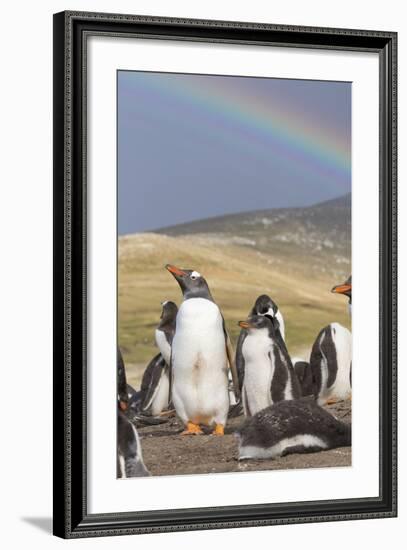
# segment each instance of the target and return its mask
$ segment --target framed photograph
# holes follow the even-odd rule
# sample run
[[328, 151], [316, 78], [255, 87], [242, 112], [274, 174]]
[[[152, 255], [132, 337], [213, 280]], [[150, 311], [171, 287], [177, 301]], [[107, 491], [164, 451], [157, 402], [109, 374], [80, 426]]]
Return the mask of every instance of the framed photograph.
[[390, 517], [397, 514], [396, 381], [396, 54], [397, 34], [389, 32], [77, 12], [54, 14], [54, 535], [66, 538]]

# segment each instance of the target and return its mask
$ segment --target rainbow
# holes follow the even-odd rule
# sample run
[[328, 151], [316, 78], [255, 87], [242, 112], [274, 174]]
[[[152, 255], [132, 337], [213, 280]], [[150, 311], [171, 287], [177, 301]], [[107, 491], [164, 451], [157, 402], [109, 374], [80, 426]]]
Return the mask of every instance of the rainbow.
[[120, 77], [128, 78], [127, 84], [131, 84], [129, 89], [157, 100], [157, 118], [170, 115], [160, 110], [160, 99], [164, 95], [175, 103], [181, 104], [186, 113], [181, 123], [186, 126], [193, 123], [193, 114], [198, 112], [203, 121], [198, 130], [209, 140], [216, 130], [216, 139], [223, 141], [228, 146], [237, 148], [246, 154], [260, 155], [271, 154], [280, 156], [299, 167], [305, 167], [336, 179], [350, 181], [351, 167], [351, 153], [350, 132], [346, 135], [320, 117], [316, 120], [311, 114], [301, 111], [292, 98], [287, 98], [278, 91], [272, 94], [256, 86], [257, 78], [145, 72], [120, 71]]

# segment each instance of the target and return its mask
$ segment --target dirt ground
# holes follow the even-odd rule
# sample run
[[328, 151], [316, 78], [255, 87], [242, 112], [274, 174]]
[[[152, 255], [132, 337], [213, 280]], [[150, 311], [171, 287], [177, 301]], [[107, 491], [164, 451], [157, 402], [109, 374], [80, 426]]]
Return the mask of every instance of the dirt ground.
[[[237, 460], [237, 441], [233, 433], [244, 421], [243, 416], [230, 419], [226, 427], [224, 436], [201, 435], [193, 436], [181, 436], [182, 424], [174, 417], [169, 418], [166, 423], [153, 426], [137, 427], [141, 438], [144, 461], [152, 476], [235, 472], [284, 469], [295, 469], [351, 466], [351, 448], [347, 447], [314, 453], [288, 455], [274, 460]], [[345, 401], [326, 407], [333, 415], [347, 423], [351, 423], [351, 401]]]

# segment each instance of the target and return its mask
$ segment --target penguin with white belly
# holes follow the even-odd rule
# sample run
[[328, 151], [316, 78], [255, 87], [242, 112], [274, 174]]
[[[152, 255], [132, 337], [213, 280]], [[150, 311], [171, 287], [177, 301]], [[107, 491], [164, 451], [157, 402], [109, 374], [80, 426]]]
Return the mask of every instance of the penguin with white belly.
[[[278, 329], [283, 340], [285, 340], [285, 326], [283, 317], [276, 303], [267, 295], [260, 295], [256, 300], [252, 309], [249, 314], [249, 317], [257, 315], [262, 316], [267, 316], [271, 319], [275, 318], [278, 322]], [[236, 365], [239, 381], [239, 388], [242, 389], [244, 375], [245, 365], [244, 357], [242, 351], [243, 343], [248, 333], [246, 329], [242, 328], [238, 340], [236, 348]]]
[[155, 416], [160, 415], [164, 409], [168, 407], [170, 399], [170, 379], [169, 370], [171, 354], [171, 347], [175, 329], [176, 317], [178, 309], [175, 303], [170, 301], [166, 301], [162, 303], [162, 311], [159, 324], [155, 332], [155, 337], [156, 343], [160, 351], [150, 362], [146, 368], [142, 378], [141, 389], [143, 400], [141, 407], [142, 412], [147, 412]]
[[[337, 285], [332, 288], [331, 292], [335, 293], [342, 294], [348, 297], [348, 307], [349, 315], [353, 314], [352, 313], [352, 276], [350, 275], [346, 281], [341, 285]], [[351, 362], [350, 373], [350, 384], [352, 384], [352, 364]]]
[[247, 331], [242, 347], [242, 354], [244, 358], [245, 366], [242, 393], [243, 408], [246, 416], [251, 416], [278, 401], [296, 399], [301, 396], [301, 390], [287, 350], [279, 330], [279, 324], [275, 317], [271, 319], [267, 316], [254, 315], [249, 317], [247, 321], [240, 321], [238, 325]]
[[159, 353], [151, 360], [144, 371], [141, 383], [141, 391], [143, 398], [140, 409], [143, 413], [147, 413], [157, 417], [169, 404], [169, 393], [170, 389], [169, 376], [169, 368], [163, 356]]
[[352, 350], [352, 337], [350, 331], [338, 323], [331, 323], [320, 331], [314, 343], [311, 351], [310, 362], [314, 384], [314, 394], [319, 404], [333, 404], [339, 401], [351, 398], [351, 372]]
[[184, 424], [185, 428], [182, 435], [202, 434], [201, 425], [212, 426], [214, 435], [223, 435], [229, 408], [228, 379], [228, 361], [231, 369], [236, 390], [238, 394], [238, 382], [233, 357], [233, 350], [225, 326], [223, 317], [211, 294], [207, 283], [203, 276], [195, 270], [182, 269], [169, 264], [165, 268], [174, 276], [183, 293], [183, 301], [178, 311], [176, 322], [176, 329], [172, 344], [171, 359], [172, 383], [172, 400], [177, 414]]

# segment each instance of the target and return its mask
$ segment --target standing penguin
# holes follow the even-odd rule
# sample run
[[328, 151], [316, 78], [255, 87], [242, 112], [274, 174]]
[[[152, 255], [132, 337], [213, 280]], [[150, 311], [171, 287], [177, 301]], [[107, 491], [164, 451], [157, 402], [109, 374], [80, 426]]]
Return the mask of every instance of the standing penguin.
[[347, 399], [351, 397], [351, 379], [352, 339], [350, 331], [338, 323], [331, 323], [320, 331], [312, 347], [310, 359], [310, 364], [315, 385], [314, 389], [316, 398], [319, 404], [332, 404], [338, 401]]
[[127, 381], [124, 362], [121, 351], [119, 347], [117, 347], [117, 390], [118, 406], [122, 411], [126, 411], [128, 407], [129, 399], [127, 388]]
[[149, 412], [154, 416], [160, 415], [164, 408], [168, 407], [170, 399], [170, 378], [169, 371], [172, 341], [175, 331], [175, 322], [178, 309], [175, 303], [170, 301], [166, 301], [162, 303], [162, 311], [159, 324], [155, 332], [155, 337], [156, 343], [160, 351], [150, 362], [147, 366], [143, 375], [141, 386], [141, 390], [143, 397], [141, 408], [142, 411]]
[[170, 387], [169, 378], [169, 368], [163, 356], [159, 353], [151, 360], [144, 371], [141, 383], [142, 402], [140, 407], [141, 411], [145, 413], [147, 412], [154, 416], [158, 415], [169, 405], [169, 391]]
[[351, 426], [337, 419], [324, 409], [317, 405], [313, 399], [306, 398], [293, 401], [282, 401], [262, 410], [254, 416], [248, 419], [237, 433], [239, 449], [238, 454], [239, 460], [246, 459], [273, 459], [293, 453], [300, 453], [315, 452], [333, 448], [351, 445]]
[[[252, 309], [249, 314], [249, 317], [257, 315], [263, 316], [267, 316], [272, 319], [276, 318], [278, 322], [278, 329], [280, 332], [282, 339], [285, 340], [285, 326], [283, 317], [276, 303], [267, 295], [260, 295], [256, 300]], [[236, 365], [239, 381], [239, 388], [242, 389], [244, 375], [245, 363], [242, 351], [243, 343], [248, 333], [246, 329], [242, 328], [238, 340], [236, 350]]]
[[176, 320], [176, 330], [173, 341], [171, 358], [172, 380], [172, 398], [176, 412], [185, 425], [184, 435], [202, 433], [200, 425], [214, 426], [214, 434], [223, 436], [229, 407], [228, 382], [228, 360], [234, 378], [235, 388], [237, 388], [237, 375], [233, 360], [233, 351], [225, 327], [224, 320], [219, 308], [212, 298], [207, 282], [201, 274], [193, 270], [183, 269], [167, 264], [166, 269], [174, 276], [183, 293], [183, 301], [179, 309]]
[[172, 341], [175, 333], [176, 319], [178, 309], [176, 304], [171, 301], [164, 301], [162, 304], [162, 311], [159, 324], [155, 332], [155, 337], [156, 343], [167, 365], [170, 365], [171, 349]]
[[301, 396], [301, 390], [285, 345], [280, 333], [278, 321], [275, 317], [271, 319], [267, 316], [253, 315], [246, 321], [239, 322], [239, 326], [248, 331], [242, 346], [242, 353], [245, 365], [242, 393], [243, 406], [245, 415], [250, 416], [278, 401], [296, 399]]
[[342, 294], [348, 297], [348, 304], [349, 312], [351, 315], [352, 305], [352, 278], [350, 275], [349, 278], [343, 284], [334, 286], [331, 291], [331, 292], [335, 293]]

